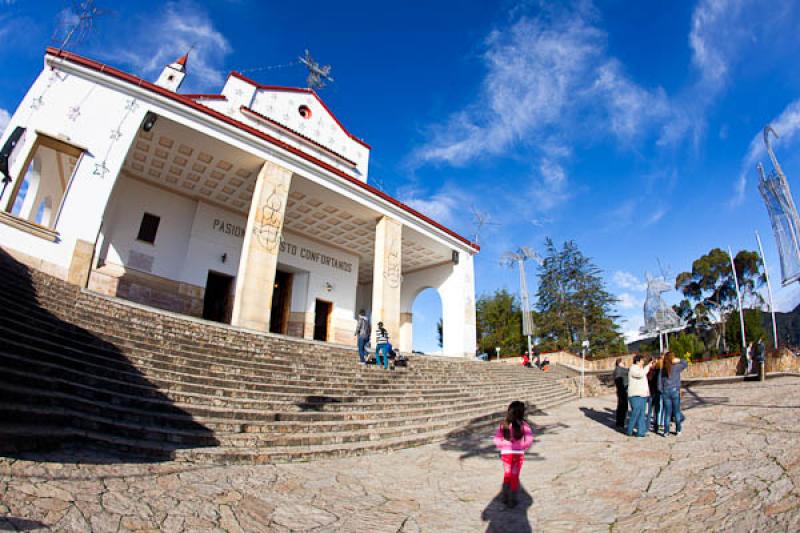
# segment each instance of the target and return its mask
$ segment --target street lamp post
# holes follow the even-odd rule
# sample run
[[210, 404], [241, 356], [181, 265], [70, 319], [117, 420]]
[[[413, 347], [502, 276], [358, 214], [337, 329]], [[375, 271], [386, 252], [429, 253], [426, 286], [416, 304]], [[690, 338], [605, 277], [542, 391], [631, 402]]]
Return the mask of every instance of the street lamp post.
[[530, 308], [530, 304], [524, 264], [528, 259], [532, 259], [541, 265], [541, 258], [534, 250], [526, 246], [518, 248], [517, 252], [507, 252], [502, 256], [500, 261], [501, 265], [513, 269], [515, 265], [519, 267], [520, 285], [520, 298], [522, 307], [523, 321], [523, 333], [527, 338], [528, 356], [529, 360], [532, 359], [532, 337], [534, 333], [534, 327]]

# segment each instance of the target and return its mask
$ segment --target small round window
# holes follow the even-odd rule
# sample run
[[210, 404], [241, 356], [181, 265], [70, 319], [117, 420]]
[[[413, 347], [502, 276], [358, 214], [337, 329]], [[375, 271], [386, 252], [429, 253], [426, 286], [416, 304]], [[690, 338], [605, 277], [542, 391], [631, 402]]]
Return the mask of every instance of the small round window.
[[309, 107], [305, 105], [301, 105], [298, 109], [298, 114], [305, 119], [310, 119], [312, 115], [312, 111]]

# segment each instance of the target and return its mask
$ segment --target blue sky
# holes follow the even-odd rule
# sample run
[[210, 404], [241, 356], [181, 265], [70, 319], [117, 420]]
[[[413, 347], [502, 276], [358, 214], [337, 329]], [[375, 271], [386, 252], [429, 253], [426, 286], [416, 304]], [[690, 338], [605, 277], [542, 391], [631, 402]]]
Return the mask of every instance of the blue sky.
[[[489, 215], [491, 222], [479, 236], [483, 248], [475, 263], [478, 293], [501, 287], [517, 290], [517, 275], [498, 266], [499, 255], [522, 244], [540, 249], [545, 236], [573, 240], [605, 271], [609, 289], [619, 296], [624, 331], [634, 332], [641, 323], [644, 272], [658, 272], [657, 258], [674, 274], [690, 268], [691, 261], [714, 246], [755, 249], [754, 230], [760, 230], [776, 285], [779, 277], [777, 255], [767, 215], [756, 188], [755, 162], [766, 160], [760, 140], [761, 127], [772, 121], [781, 137], [774, 145], [792, 186], [800, 175], [800, 69], [794, 52], [800, 48], [800, 5], [795, 3], [718, 0], [691, 2], [463, 2], [305, 2], [301, 4], [249, 0], [204, 2], [96, 2], [112, 12], [97, 20], [95, 32], [70, 49], [154, 80], [161, 68], [194, 44], [185, 91], [218, 91], [229, 70], [251, 70], [248, 75], [267, 84], [304, 85], [304, 71], [298, 67], [264, 69], [293, 61], [306, 47], [324, 63], [331, 63], [336, 82], [320, 94], [349, 129], [372, 145], [370, 177], [380, 180], [385, 190], [467, 236], [474, 232], [472, 207]], [[58, 21], [69, 18], [69, 1], [0, 0], [0, 67], [0, 127], [41, 68], [44, 47], [51, 44]], [[438, 296], [423, 293], [415, 308], [417, 349], [434, 351]], [[778, 308], [787, 311], [800, 301], [800, 290], [790, 287], [777, 292]], [[534, 291], [537, 282], [532, 271], [528, 283]]]

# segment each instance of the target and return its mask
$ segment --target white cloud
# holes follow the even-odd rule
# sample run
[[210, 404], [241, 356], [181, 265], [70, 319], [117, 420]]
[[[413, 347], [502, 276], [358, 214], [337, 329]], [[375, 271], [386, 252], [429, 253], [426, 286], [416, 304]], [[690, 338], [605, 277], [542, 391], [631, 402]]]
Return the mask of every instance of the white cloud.
[[562, 166], [554, 160], [546, 158], [540, 162], [538, 173], [540, 177], [534, 179], [534, 184], [531, 190], [531, 195], [534, 202], [525, 202], [533, 206], [537, 212], [543, 212], [550, 211], [570, 198], [570, 193], [567, 188], [568, 180], [567, 176]]
[[120, 46], [109, 50], [96, 50], [100, 55], [125, 63], [136, 69], [138, 74], [154, 78], [165, 66], [191, 50], [187, 64], [187, 76], [182, 90], [200, 90], [219, 89], [225, 79], [224, 60], [232, 50], [230, 43], [216, 28], [208, 13], [200, 6], [188, 0], [176, 2], [168, 2], [161, 11], [140, 21], [137, 28], [130, 32], [132, 39]]
[[10, 114], [7, 110], [0, 108], [0, 136], [2, 135], [10, 120]]
[[572, 128], [571, 135], [584, 136], [610, 129], [621, 140], [628, 142], [641, 133], [643, 124], [666, 116], [669, 102], [661, 89], [651, 91], [639, 86], [628, 78], [618, 60], [607, 55], [607, 34], [594, 24], [594, 11], [590, 4], [581, 1], [577, 7], [554, 13], [550, 10], [537, 17], [521, 17], [508, 27], [492, 31], [485, 41], [486, 50], [482, 57], [486, 70], [478, 97], [472, 104], [453, 114], [444, 123], [433, 127], [428, 142], [415, 153], [418, 162], [441, 162], [460, 166], [481, 157], [503, 155], [519, 144], [534, 146], [550, 161], [555, 155], [547, 150], [548, 145], [567, 154], [572, 150], [558, 139], [559, 132]]
[[648, 226], [654, 224], [660, 221], [667, 213], [667, 208], [659, 207], [654, 210], [647, 218], [644, 225]]
[[633, 274], [625, 271], [615, 271], [612, 278], [613, 281], [617, 287], [627, 290], [642, 291], [646, 290], [646, 284]]
[[617, 306], [621, 309], [632, 309], [641, 307], [643, 303], [641, 299], [627, 292], [623, 292], [618, 295], [619, 303], [618, 301]]
[[639, 312], [632, 312], [621, 319], [622, 331], [626, 343], [632, 342], [641, 338], [640, 328], [644, 325], [643, 313]]
[[[735, 183], [734, 195], [731, 201], [731, 206], [740, 205], [744, 199], [747, 191], [748, 175], [756, 175], [756, 163], [763, 162], [768, 173], [771, 163], [767, 159], [766, 149], [764, 144], [763, 130], [756, 133], [750, 143], [746, 154], [742, 161], [740, 173]], [[774, 148], [782, 144], [786, 144], [792, 141], [800, 130], [800, 98], [792, 102], [776, 117], [770, 123], [780, 138], [771, 137], [771, 141]]]

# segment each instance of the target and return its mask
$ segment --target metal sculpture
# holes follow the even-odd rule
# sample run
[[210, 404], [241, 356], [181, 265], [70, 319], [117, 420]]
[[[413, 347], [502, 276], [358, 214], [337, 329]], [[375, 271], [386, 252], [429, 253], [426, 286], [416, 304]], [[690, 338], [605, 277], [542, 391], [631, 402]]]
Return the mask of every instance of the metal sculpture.
[[646, 273], [647, 289], [647, 294], [643, 309], [644, 313], [644, 323], [643, 332], [654, 333], [663, 332], [682, 327], [683, 324], [680, 318], [672, 308], [660, 295], [672, 289], [671, 284], [667, 282], [665, 276], [653, 277], [648, 273]]
[[769, 132], [778, 137], [777, 132], [768, 124], [763, 131], [763, 137], [766, 149], [773, 166], [773, 171], [766, 175], [763, 165], [759, 162], [757, 166], [759, 174], [759, 190], [766, 205], [775, 237], [781, 263], [782, 285], [785, 286], [800, 279], [800, 221], [787, 179], [770, 144]]

